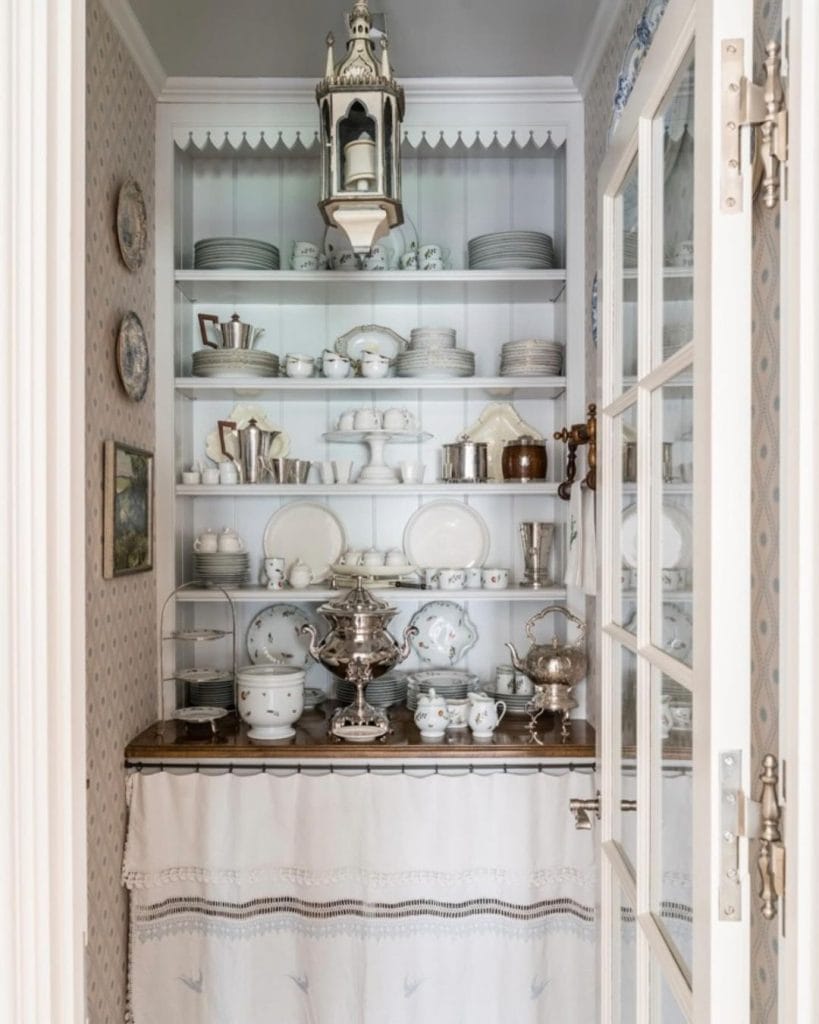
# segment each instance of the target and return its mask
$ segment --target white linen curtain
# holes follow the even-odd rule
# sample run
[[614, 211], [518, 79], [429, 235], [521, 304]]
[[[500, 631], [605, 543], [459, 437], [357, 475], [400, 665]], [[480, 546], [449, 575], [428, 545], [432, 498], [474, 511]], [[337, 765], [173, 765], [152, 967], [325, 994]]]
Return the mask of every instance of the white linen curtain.
[[130, 897], [129, 1014], [133, 1024], [495, 1024], [593, 1023], [596, 1019], [597, 870], [592, 833], [576, 831], [568, 807], [570, 797], [591, 797], [595, 788], [593, 776], [582, 772], [485, 774], [460, 775], [272, 775], [134, 774], [129, 779], [129, 823], [123, 875]]

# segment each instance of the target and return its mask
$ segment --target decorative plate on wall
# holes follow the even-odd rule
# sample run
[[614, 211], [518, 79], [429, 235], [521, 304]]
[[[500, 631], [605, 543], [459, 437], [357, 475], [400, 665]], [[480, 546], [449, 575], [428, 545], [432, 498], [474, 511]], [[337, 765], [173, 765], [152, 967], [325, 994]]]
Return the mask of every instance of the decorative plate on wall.
[[146, 394], [150, 373], [150, 356], [143, 326], [137, 314], [130, 310], [121, 321], [116, 344], [117, 369], [124, 389], [130, 398], [140, 402]]
[[118, 243], [123, 260], [129, 270], [134, 271], [140, 268], [143, 264], [147, 247], [148, 230], [147, 225], [147, 215], [142, 190], [138, 183], [132, 179], [125, 182], [120, 189], [117, 206], [116, 223]]
[[612, 113], [608, 133], [609, 142], [613, 136], [634, 86], [645, 56], [649, 49], [654, 35], [668, 4], [668, 0], [647, 0], [642, 16], [635, 27], [633, 35], [625, 51], [617, 78], [617, 83], [612, 105]]

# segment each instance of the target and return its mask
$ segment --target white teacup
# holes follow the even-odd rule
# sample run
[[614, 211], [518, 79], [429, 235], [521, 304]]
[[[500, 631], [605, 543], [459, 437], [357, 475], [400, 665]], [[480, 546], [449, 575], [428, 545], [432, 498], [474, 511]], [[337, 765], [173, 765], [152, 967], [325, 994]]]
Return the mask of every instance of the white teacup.
[[505, 694], [515, 694], [516, 673], [514, 667], [510, 665], [500, 665], [496, 667], [495, 680], [495, 692]]
[[464, 569], [441, 569], [439, 572], [439, 586], [441, 590], [460, 590], [464, 588], [466, 580], [466, 574]]
[[425, 466], [422, 462], [407, 460], [400, 463], [401, 480], [406, 484], [419, 484], [423, 482]]
[[355, 410], [347, 410], [339, 416], [337, 427], [338, 430], [351, 430], [355, 429]]
[[349, 459], [338, 459], [333, 461], [333, 466], [335, 481], [338, 484], [346, 484], [350, 482], [353, 462]]
[[361, 564], [366, 567], [376, 567], [383, 566], [385, 561], [385, 552], [372, 548], [364, 552], [361, 559]]
[[287, 354], [285, 363], [286, 375], [291, 378], [308, 378], [313, 376], [315, 368], [315, 361], [314, 357], [297, 353], [292, 354]]
[[215, 531], [211, 529], [205, 529], [194, 541], [193, 545], [194, 551], [202, 553], [212, 553], [217, 551], [218, 547], [218, 537]]
[[181, 475], [183, 484], [188, 485], [196, 485], [200, 484], [201, 478], [199, 471], [195, 470], [186, 470], [188, 471], [183, 471]]
[[376, 352], [363, 352], [360, 362], [360, 368], [362, 376], [376, 379], [385, 377], [389, 374], [390, 361], [388, 357]]
[[403, 431], [408, 431], [414, 428], [414, 418], [408, 409], [402, 408], [389, 408], [383, 414], [383, 425], [384, 429]]
[[307, 256], [309, 255], [297, 256], [295, 254], [291, 260], [291, 269], [298, 271], [310, 271], [319, 269], [319, 261], [318, 256]]
[[317, 260], [320, 253], [319, 247], [314, 243], [306, 241], [294, 241], [293, 246], [293, 258], [300, 257], [309, 257]]
[[381, 415], [377, 410], [368, 408], [363, 408], [356, 411], [354, 415], [354, 428], [357, 430], [370, 430], [381, 429], [382, 424]]
[[361, 564], [362, 552], [356, 549], [348, 549], [340, 556], [340, 564], [348, 566], [357, 566]]
[[521, 672], [516, 672], [515, 677], [515, 688], [514, 692], [518, 695], [525, 695], [534, 696], [534, 682], [528, 676]]
[[325, 377], [332, 379], [342, 379], [346, 377], [350, 374], [352, 364], [350, 359], [340, 354], [330, 350], [325, 350], [322, 356], [322, 372]]
[[670, 569], [663, 569], [661, 572], [661, 581], [663, 589], [668, 590], [681, 590], [685, 588], [687, 580], [687, 573], [685, 569], [675, 568]]
[[497, 590], [506, 589], [509, 584], [510, 573], [508, 569], [502, 568], [488, 568], [482, 570], [481, 578], [483, 589]]
[[402, 566], [406, 565], [406, 558], [402, 549], [390, 549], [386, 555], [384, 564], [388, 566]]
[[358, 269], [358, 264], [356, 255], [354, 251], [350, 249], [333, 250], [330, 255], [329, 260], [331, 267], [336, 270], [347, 271], [354, 271]]
[[466, 698], [461, 699], [447, 699], [446, 703], [448, 718], [448, 724], [447, 728], [457, 730], [468, 728], [468, 714], [470, 706], [470, 701]]
[[234, 485], [238, 483], [239, 477], [237, 466], [231, 461], [227, 460], [220, 463], [219, 468], [219, 481], [220, 485]]
[[479, 567], [470, 567], [465, 570], [466, 578], [466, 587], [474, 589], [480, 589], [482, 585], [482, 569]]
[[427, 568], [424, 571], [424, 582], [427, 589], [439, 589], [439, 569]]
[[418, 269], [418, 254], [416, 249], [411, 249], [403, 254], [400, 258], [399, 263], [401, 269], [404, 270], [414, 271]]
[[202, 484], [212, 486], [219, 483], [219, 469], [215, 467], [206, 467], [202, 472]]
[[369, 271], [378, 270], [388, 270], [389, 260], [391, 254], [385, 246], [379, 245], [374, 245], [369, 254], [364, 257], [363, 262], [364, 268]]

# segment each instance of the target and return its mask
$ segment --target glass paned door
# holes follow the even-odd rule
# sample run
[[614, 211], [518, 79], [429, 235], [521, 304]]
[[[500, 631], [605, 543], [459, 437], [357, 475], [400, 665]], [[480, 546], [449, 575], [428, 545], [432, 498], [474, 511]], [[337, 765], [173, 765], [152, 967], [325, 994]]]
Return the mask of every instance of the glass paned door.
[[[735, 1021], [737, 1007], [747, 1008], [747, 913], [720, 900], [718, 751], [742, 747], [747, 736], [749, 576], [747, 553], [750, 496], [749, 475], [733, 441], [747, 437], [750, 351], [750, 222], [748, 211], [728, 214], [721, 209], [712, 161], [720, 159], [714, 95], [720, 84], [720, 39], [750, 36], [750, 0], [727, 5], [710, 0], [669, 0], [600, 176], [602, 374], [600, 526], [603, 591], [600, 598], [602, 903], [606, 907], [601, 964], [601, 1021], [621, 1020], [624, 1005], [637, 1023]], [[625, 941], [624, 906], [634, 922], [634, 940]]]

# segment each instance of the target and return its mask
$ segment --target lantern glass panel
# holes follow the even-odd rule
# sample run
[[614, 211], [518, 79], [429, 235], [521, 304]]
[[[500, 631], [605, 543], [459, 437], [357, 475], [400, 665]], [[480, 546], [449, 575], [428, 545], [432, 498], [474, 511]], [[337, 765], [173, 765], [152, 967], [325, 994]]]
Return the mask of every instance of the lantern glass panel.
[[367, 182], [365, 178], [358, 176], [354, 182], [348, 184], [348, 174], [361, 169], [361, 157], [357, 161], [349, 160], [350, 166], [348, 168], [348, 145], [363, 138], [375, 143], [377, 137], [375, 119], [369, 115], [365, 106], [360, 100], [355, 100], [351, 104], [345, 117], [338, 122], [337, 131], [337, 155], [338, 177], [336, 187], [339, 192], [349, 192], [372, 191], [376, 183], [376, 167], [375, 146], [373, 146], [371, 163], [373, 174], [373, 180]]

